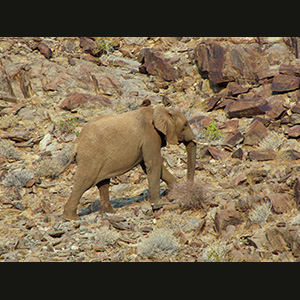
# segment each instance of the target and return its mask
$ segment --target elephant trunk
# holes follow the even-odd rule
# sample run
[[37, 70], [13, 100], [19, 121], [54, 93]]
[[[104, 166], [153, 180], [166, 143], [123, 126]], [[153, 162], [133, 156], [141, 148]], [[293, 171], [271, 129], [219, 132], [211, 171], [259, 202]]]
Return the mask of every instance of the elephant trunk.
[[192, 183], [194, 182], [194, 178], [196, 161], [196, 145], [194, 141], [191, 141], [186, 144], [187, 156], [187, 166], [188, 164], [187, 171], [187, 181]]

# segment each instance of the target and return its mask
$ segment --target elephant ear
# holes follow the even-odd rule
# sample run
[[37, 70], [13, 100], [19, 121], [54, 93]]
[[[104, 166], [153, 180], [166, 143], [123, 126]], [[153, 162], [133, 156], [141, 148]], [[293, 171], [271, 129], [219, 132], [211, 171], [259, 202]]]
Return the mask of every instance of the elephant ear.
[[170, 111], [160, 106], [158, 106], [154, 108], [153, 118], [153, 122], [156, 129], [165, 135], [166, 139], [169, 144], [177, 144], [178, 142], [178, 138], [176, 134], [175, 123], [175, 118], [174, 114]]

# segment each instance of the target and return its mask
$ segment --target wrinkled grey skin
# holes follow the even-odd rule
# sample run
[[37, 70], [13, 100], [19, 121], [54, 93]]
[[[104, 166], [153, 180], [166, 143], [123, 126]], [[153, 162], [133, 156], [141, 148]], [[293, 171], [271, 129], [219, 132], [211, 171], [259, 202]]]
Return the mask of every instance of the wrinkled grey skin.
[[73, 189], [69, 199], [65, 206], [62, 217], [68, 220], [78, 220], [77, 207], [81, 197], [85, 191], [96, 185], [99, 189], [101, 204], [101, 212], [114, 212], [109, 200], [109, 186], [110, 178], [124, 174], [136, 166], [140, 164], [147, 175], [149, 188], [149, 200], [152, 205], [160, 203], [160, 179], [166, 182], [168, 186], [172, 186], [177, 179], [166, 169], [162, 162], [161, 149], [166, 143], [173, 144], [183, 143], [186, 145], [188, 160], [187, 179], [193, 182], [196, 162], [196, 145], [193, 140], [195, 137], [184, 115], [178, 110], [158, 106], [154, 108], [144, 107], [137, 110], [117, 115], [105, 115], [97, 117], [87, 123], [78, 136], [69, 162], [61, 173], [68, 167], [75, 157], [78, 166], [74, 177]]

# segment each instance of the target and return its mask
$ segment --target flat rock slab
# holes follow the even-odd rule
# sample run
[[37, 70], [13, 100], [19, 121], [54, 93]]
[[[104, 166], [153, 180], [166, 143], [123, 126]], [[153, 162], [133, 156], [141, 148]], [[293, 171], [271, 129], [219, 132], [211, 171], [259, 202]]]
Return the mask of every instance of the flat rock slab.
[[177, 79], [178, 75], [176, 70], [168, 61], [164, 56], [162, 52], [153, 50], [154, 49], [148, 48], [143, 48], [140, 52], [138, 59], [138, 60], [141, 64], [140, 68], [139, 66], [139, 70], [142, 74], [143, 73], [160, 76], [163, 79], [167, 81], [174, 81]]
[[228, 118], [233, 118], [238, 117], [236, 118], [249, 117], [253, 117], [253, 116], [265, 114], [266, 111], [270, 110], [270, 108], [266, 100], [262, 100], [259, 98], [254, 98], [252, 99], [246, 99], [233, 101], [228, 104], [225, 109]]
[[249, 157], [250, 161], [256, 160], [259, 161], [263, 161], [274, 160], [276, 157], [276, 153], [272, 150], [268, 149], [270, 150], [254, 150], [249, 152]]
[[288, 136], [294, 138], [298, 138], [300, 135], [300, 125], [296, 125], [292, 127], [287, 130], [287, 132]]
[[279, 75], [275, 75], [272, 82], [271, 88], [273, 92], [286, 92], [298, 89], [300, 86], [300, 77], [298, 77], [291, 75], [281, 74], [277, 74]]
[[263, 124], [263, 123], [258, 120], [254, 120], [248, 129], [244, 136], [245, 137], [244, 144], [247, 145], [258, 145], [261, 140], [268, 135], [268, 130]]
[[90, 103], [96, 105], [107, 107], [112, 107], [112, 104], [110, 99], [104, 96], [87, 94], [83, 93], [75, 92], [70, 94], [60, 103], [59, 107], [65, 110], [70, 110], [70, 111], [76, 108], [84, 106], [86, 103]]
[[207, 149], [210, 154], [213, 158], [217, 160], [221, 160], [226, 159], [229, 155], [229, 153], [227, 153], [221, 150], [211, 147], [207, 147]]

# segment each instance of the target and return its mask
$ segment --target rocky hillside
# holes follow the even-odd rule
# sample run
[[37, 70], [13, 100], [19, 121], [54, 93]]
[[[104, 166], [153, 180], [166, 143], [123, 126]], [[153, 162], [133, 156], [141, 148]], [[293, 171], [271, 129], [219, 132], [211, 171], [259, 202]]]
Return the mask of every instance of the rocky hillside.
[[[300, 254], [300, 145], [300, 56], [299, 38], [260, 38], [124, 37], [105, 38], [93, 37], [25, 37], [19, 38], [0, 38], [0, 261], [298, 261]], [[80, 205], [81, 221], [65, 222], [59, 217], [70, 193], [76, 164], [72, 164], [66, 172], [56, 177], [69, 158], [72, 145], [85, 123], [98, 114], [120, 113], [136, 109], [143, 104], [171, 106], [181, 109], [189, 120], [197, 138], [202, 144], [197, 146], [197, 167], [194, 187], [185, 184], [186, 168], [185, 146], [168, 146], [161, 150], [167, 167], [179, 180], [178, 186], [167, 195], [161, 195], [171, 202], [153, 213], [147, 201], [140, 201], [147, 196], [147, 180], [140, 167], [112, 180], [110, 194], [117, 213], [101, 215], [97, 212], [90, 212], [98, 198], [98, 189], [91, 189], [84, 194]], [[167, 187], [161, 183], [162, 192]]]

